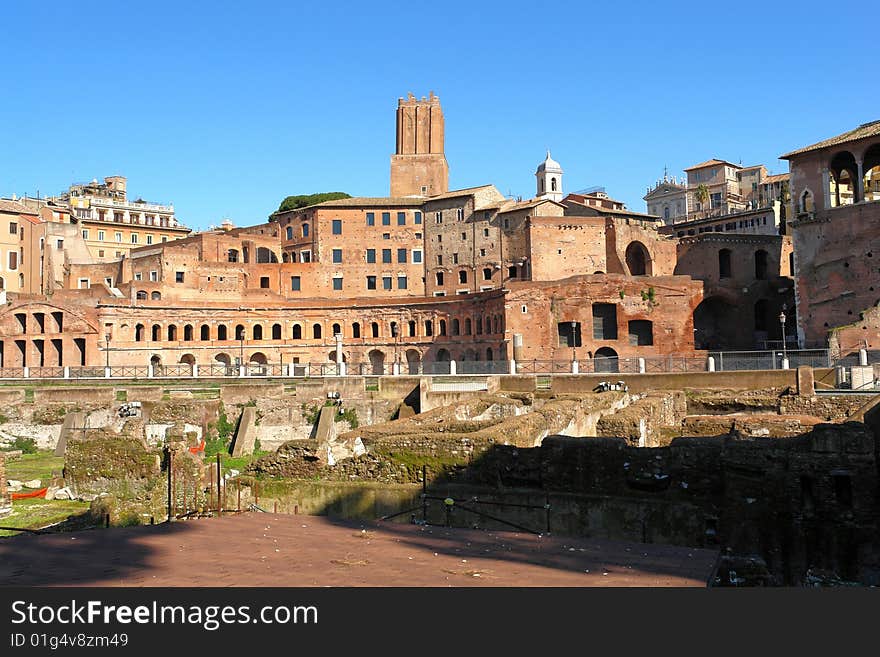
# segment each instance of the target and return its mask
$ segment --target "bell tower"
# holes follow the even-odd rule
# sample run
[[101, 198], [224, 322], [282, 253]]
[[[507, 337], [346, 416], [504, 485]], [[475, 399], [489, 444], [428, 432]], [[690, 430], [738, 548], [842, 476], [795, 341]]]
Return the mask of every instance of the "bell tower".
[[559, 202], [563, 199], [562, 184], [562, 179], [563, 171], [559, 163], [553, 160], [548, 149], [546, 159], [539, 165], [535, 174], [537, 179], [537, 185], [536, 198], [547, 198], [551, 200]]
[[396, 152], [391, 158], [390, 195], [394, 197], [415, 196], [427, 197], [448, 192], [448, 166], [444, 151], [444, 120], [439, 99], [431, 92], [429, 97], [418, 100], [410, 93], [407, 99], [399, 98], [396, 116]]

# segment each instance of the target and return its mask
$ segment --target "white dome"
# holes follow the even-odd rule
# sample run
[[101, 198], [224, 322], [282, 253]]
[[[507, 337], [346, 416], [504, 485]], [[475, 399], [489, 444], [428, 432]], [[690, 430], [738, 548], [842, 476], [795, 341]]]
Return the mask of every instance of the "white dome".
[[563, 171], [559, 163], [552, 159], [548, 149], [546, 158], [538, 167], [536, 173], [549, 172], [562, 173]]

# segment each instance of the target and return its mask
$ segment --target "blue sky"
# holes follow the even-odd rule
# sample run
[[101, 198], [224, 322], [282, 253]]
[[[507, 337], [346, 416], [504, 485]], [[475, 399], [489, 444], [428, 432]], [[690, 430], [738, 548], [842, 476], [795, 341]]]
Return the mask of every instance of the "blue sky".
[[668, 165], [671, 174], [711, 156], [745, 164], [765, 163], [775, 174], [788, 170], [778, 155], [880, 118], [877, 29], [880, 17], [876, 2], [856, 6], [757, 2], [595, 3], [534, 2], [354, 3], [226, 2], [194, 3], [45, 2], [3, 6], [4, 39], [0, 40], [0, 68], [5, 90], [0, 106], [0, 196], [60, 193], [71, 183], [116, 174], [128, 176], [130, 196], [174, 204], [180, 220], [199, 230], [229, 217], [237, 226], [261, 223], [285, 195], [340, 190], [355, 195], [387, 195], [398, 96], [438, 94], [446, 116], [446, 149], [452, 188], [494, 183], [504, 194], [532, 196], [535, 188], [534, 171], [548, 147], [564, 168], [566, 192], [600, 184], [634, 210], [644, 211], [643, 193]]

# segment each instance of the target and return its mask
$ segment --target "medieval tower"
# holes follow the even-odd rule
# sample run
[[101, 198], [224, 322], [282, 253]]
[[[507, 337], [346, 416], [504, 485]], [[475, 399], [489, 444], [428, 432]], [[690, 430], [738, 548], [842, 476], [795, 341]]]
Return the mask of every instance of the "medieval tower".
[[391, 158], [390, 196], [394, 197], [415, 196], [434, 196], [448, 191], [448, 166], [444, 151], [444, 121], [439, 99], [431, 92], [429, 97], [418, 100], [410, 93], [407, 99], [399, 98], [396, 119], [396, 152]]

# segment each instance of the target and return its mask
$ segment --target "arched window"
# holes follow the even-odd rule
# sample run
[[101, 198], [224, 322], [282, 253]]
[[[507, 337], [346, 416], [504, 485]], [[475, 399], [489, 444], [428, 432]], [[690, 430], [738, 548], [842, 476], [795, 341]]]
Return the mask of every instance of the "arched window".
[[231, 263], [237, 263], [239, 260], [239, 254], [238, 250], [234, 249], [229, 249], [227, 253], [227, 261]]
[[756, 251], [754, 256], [755, 260], [755, 278], [759, 280], [763, 280], [767, 278], [768, 268], [768, 260], [767, 262], [768, 255], [767, 251], [763, 250]]
[[2, 277], [0, 277], [0, 290], [5, 289], [5, 279]]
[[342, 335], [342, 329], [340, 324], [336, 323], [334, 323], [332, 327], [332, 333], [334, 336], [338, 334]]
[[153, 291], [151, 294], [151, 300], [161, 300], [161, 293], [157, 291]]
[[470, 318], [466, 318], [464, 322], [464, 334], [467, 335], [471, 335], [472, 333], [472, 322]]
[[379, 332], [379, 327], [378, 323], [374, 322], [371, 325], [371, 334], [373, 338], [375, 338], [379, 337], [380, 333]]
[[177, 337], [177, 330], [176, 325], [171, 324], [167, 328], [167, 337], [168, 341], [176, 341]]
[[282, 329], [280, 324], [276, 323], [272, 325], [272, 340], [281, 340]]
[[157, 324], [154, 324], [151, 329], [151, 341], [161, 341], [161, 326]]
[[254, 325], [252, 330], [253, 340], [263, 340], [263, 327], [259, 324]]
[[187, 324], [184, 328], [184, 333], [183, 337], [184, 341], [193, 341], [193, 332], [194, 330], [192, 325]]
[[245, 328], [242, 324], [237, 324], [235, 330], [235, 340], [243, 340], [245, 337]]
[[305, 239], [305, 237], [309, 237], [309, 224], [305, 223], [302, 226], [302, 235]]
[[436, 272], [435, 277], [436, 275], [436, 285], [439, 286], [443, 286], [444, 284], [444, 276], [443, 272]]
[[416, 322], [412, 320], [411, 319], [408, 323], [408, 336], [411, 337], [415, 337], [416, 335]]
[[292, 328], [292, 339], [302, 339], [302, 327], [298, 324], [294, 324]]
[[202, 324], [200, 328], [200, 341], [210, 341], [210, 326], [206, 324]]
[[557, 189], [557, 181], [555, 177], [551, 177], [551, 191], [556, 193]]
[[442, 336], [446, 336], [447, 334], [447, 325], [446, 320], [442, 319], [439, 322], [439, 335]]
[[398, 326], [397, 322], [391, 321], [390, 326], [391, 337], [394, 338], [398, 337], [399, 332], [398, 331]]
[[352, 325], [352, 337], [355, 338], [360, 338], [361, 336], [361, 327], [359, 322], [354, 322]]
[[224, 341], [228, 339], [227, 331], [227, 327], [221, 324], [217, 328], [217, 341]]
[[467, 271], [465, 270], [460, 270], [459, 273], [459, 283], [462, 284], [466, 284], [467, 282]]
[[732, 274], [731, 265], [731, 251], [728, 249], [721, 249], [718, 254], [719, 262], [719, 278], [730, 278]]
[[483, 321], [481, 316], [476, 317], [476, 324], [475, 331], [477, 335], [482, 335], [483, 331]]
[[492, 269], [490, 268], [485, 268], [482, 270], [483, 274], [483, 279], [484, 281], [488, 281], [492, 279]]
[[137, 324], [135, 327], [135, 341], [140, 342], [144, 340], [144, 331], [145, 327], [141, 324]]
[[293, 230], [292, 226], [287, 226], [286, 231], [286, 239], [288, 240], [292, 240], [293, 238]]
[[809, 190], [805, 190], [801, 197], [801, 212], [806, 213], [810, 212], [814, 212], [815, 208], [812, 194]]
[[322, 327], [320, 324], [316, 323], [313, 326], [313, 339], [321, 339], [322, 337]]
[[452, 321], [452, 336], [456, 336], [460, 335], [460, 322], [458, 318], [454, 318]]
[[142, 290], [136, 292], [136, 299], [139, 300], [145, 300], [149, 297], [147, 297], [147, 292]]
[[667, 205], [664, 209], [664, 218], [667, 222], [670, 218], [670, 210], [668, 206]]
[[425, 332], [425, 336], [432, 336], [433, 334], [433, 321], [431, 320], [425, 320], [424, 324]]

